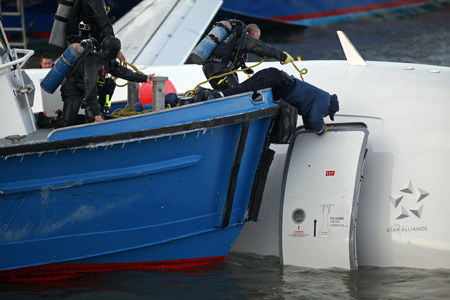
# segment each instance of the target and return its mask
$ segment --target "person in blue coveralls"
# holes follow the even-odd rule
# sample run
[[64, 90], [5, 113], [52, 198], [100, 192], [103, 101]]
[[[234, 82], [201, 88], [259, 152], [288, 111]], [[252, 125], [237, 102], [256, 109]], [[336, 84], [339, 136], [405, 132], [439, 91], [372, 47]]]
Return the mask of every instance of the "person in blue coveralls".
[[302, 117], [305, 128], [313, 130], [319, 135], [324, 134], [329, 128], [325, 124], [323, 119], [328, 115], [333, 122], [335, 113], [339, 111], [339, 103], [338, 98], [335, 94], [331, 95], [327, 92], [320, 89], [306, 82], [300, 80], [289, 75], [285, 72], [275, 68], [268, 68], [257, 72], [250, 78], [235, 87], [221, 91], [217, 90], [209, 90], [199, 87], [195, 92], [196, 97], [193, 101], [200, 101], [229, 96], [241, 93], [252, 91], [256, 92], [258, 90], [271, 87], [274, 99], [283, 99], [290, 104], [296, 107], [299, 113]]
[[[214, 76], [227, 73], [240, 68], [246, 69], [245, 63], [248, 53], [251, 53], [263, 57], [273, 58], [284, 64], [294, 61], [292, 57], [286, 52], [281, 51], [259, 40], [261, 33], [260, 28], [255, 24], [246, 25], [242, 22], [238, 20], [230, 20], [228, 21], [222, 21], [232, 28], [231, 32], [225, 40], [218, 44], [213, 53], [203, 64], [203, 71], [207, 79]], [[234, 73], [224, 77], [210, 80], [210, 83], [213, 88], [223, 90], [239, 85], [238, 76]], [[249, 69], [244, 72], [248, 74], [252, 74], [253, 70]]]

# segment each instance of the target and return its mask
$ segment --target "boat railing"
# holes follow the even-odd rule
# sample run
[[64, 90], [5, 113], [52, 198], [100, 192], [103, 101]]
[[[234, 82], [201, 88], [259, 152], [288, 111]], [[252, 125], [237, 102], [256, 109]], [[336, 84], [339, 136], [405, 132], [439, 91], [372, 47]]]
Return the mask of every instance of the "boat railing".
[[[11, 61], [0, 65], [0, 70], [2, 70], [11, 67], [15, 68], [17, 70], [20, 82], [20, 87], [14, 91], [16, 94], [21, 94], [25, 95], [28, 105], [28, 106], [32, 106], [28, 94], [32, 91], [32, 87], [25, 87], [25, 83], [23, 78], [22, 69], [24, 65], [34, 53], [34, 50], [28, 49], [11, 49], [9, 42], [6, 37], [5, 31], [4, 30], [3, 25], [0, 21], [2, 39], [4, 42], [9, 55]], [[23, 56], [19, 58], [19, 54], [23, 54]]]
[[[34, 53], [34, 50], [26, 49], [12, 49], [12, 50], [14, 54], [13, 56], [14, 60], [10, 62], [3, 64], [0, 65], [0, 69], [3, 69], [12, 66], [17, 66], [17, 70], [21, 70], [23, 66]], [[20, 54], [24, 54], [24, 56], [20, 58], [17, 58], [19, 53]]]
[[[15, 96], [20, 95], [24, 95], [26, 100], [26, 104], [29, 108], [29, 112], [32, 116], [31, 106], [33, 106], [34, 99], [29, 99], [29, 93], [33, 91], [34, 87], [32, 86], [25, 86], [22, 70], [23, 66], [34, 53], [34, 50], [26, 49], [17, 49], [13, 48], [15, 49], [11, 49], [13, 61], [8, 62], [0, 65], [0, 70], [7, 68], [12, 67], [16, 68], [20, 82], [20, 86], [16, 89], [14, 91]], [[24, 54], [24, 56], [18, 59], [18, 54]]]
[[[20, 115], [20, 118], [15, 118], [13, 122], [17, 122], [16, 127], [11, 124], [11, 128], [15, 128], [14, 130], [6, 129], [0, 133], [5, 136], [20, 132], [20, 135], [28, 134], [32, 132], [36, 131], [35, 119], [31, 107], [33, 106], [34, 98], [34, 86], [29, 77], [24, 74], [23, 67], [24, 65], [34, 53], [34, 51], [30, 49], [11, 49], [9, 42], [4, 31], [3, 25], [0, 19], [0, 40], [2, 49], [8, 54], [5, 56], [5, 60], [0, 60], [0, 80], [5, 81], [6, 79], [6, 86], [11, 86], [13, 94], [2, 99], [2, 108], [11, 109], [10, 115]], [[16, 105], [7, 99], [13, 100], [14, 98], [20, 105]]]

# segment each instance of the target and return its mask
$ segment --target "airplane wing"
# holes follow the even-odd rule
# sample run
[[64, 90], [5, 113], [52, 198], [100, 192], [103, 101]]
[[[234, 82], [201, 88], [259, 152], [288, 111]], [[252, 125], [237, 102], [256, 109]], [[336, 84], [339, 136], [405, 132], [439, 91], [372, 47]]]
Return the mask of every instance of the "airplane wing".
[[176, 65], [184, 63], [217, 12], [222, 4], [221, 0], [144, 0], [117, 21], [114, 25], [114, 31], [116, 35], [122, 42], [122, 51], [128, 61], [136, 65]]

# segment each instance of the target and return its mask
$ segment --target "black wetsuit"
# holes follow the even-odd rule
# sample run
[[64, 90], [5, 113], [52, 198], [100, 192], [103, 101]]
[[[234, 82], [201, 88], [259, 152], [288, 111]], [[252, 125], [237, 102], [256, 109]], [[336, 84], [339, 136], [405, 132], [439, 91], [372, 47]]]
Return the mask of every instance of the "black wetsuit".
[[[276, 59], [281, 62], [285, 62], [287, 55], [281, 51], [257, 39], [246, 33], [245, 27], [238, 24], [232, 27], [233, 29], [229, 36], [217, 46], [213, 53], [203, 65], [203, 71], [206, 77], [209, 78], [216, 75], [227, 73], [233, 70], [244, 67], [248, 52], [263, 57], [267, 57]], [[222, 80], [221, 78], [211, 80], [210, 83], [213, 88], [222, 90], [233, 87], [239, 84], [238, 78], [235, 73], [230, 76], [228, 76]], [[230, 38], [234, 34], [236, 34], [236, 38]], [[230, 47], [232, 47], [231, 51], [225, 50]]]
[[82, 57], [76, 67], [61, 88], [61, 95], [64, 103], [63, 108], [63, 115], [61, 121], [57, 127], [69, 126], [77, 123], [77, 115], [84, 98], [86, 108], [95, 116], [101, 115], [101, 106], [97, 98], [98, 92], [98, 87], [97, 78], [108, 73], [116, 77], [122, 78], [134, 82], [147, 82], [147, 75], [134, 72], [120, 65], [118, 61], [114, 60], [105, 60], [101, 55], [100, 51], [95, 53], [90, 53], [84, 57]]
[[[106, 13], [101, 0], [75, 0], [71, 15], [69, 18], [66, 29], [66, 39], [69, 44], [74, 43], [78, 43], [85, 39], [92, 37], [100, 43], [107, 36], [114, 36], [114, 33], [112, 25]], [[87, 26], [84, 27], [88, 30], [83, 30], [79, 28], [79, 24], [82, 20]]]

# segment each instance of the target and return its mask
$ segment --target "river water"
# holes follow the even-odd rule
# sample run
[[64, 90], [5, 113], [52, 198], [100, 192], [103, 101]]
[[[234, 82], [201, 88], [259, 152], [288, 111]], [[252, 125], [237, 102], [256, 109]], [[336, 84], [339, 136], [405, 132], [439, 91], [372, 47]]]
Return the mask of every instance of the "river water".
[[[181, 272], [149, 272], [127, 271], [89, 276], [56, 282], [16, 284], [0, 283], [0, 299], [199, 299], [396, 299], [450, 299], [450, 270], [438, 269], [430, 270], [403, 268], [389, 268], [361, 267], [355, 271], [348, 271], [335, 269], [319, 270], [288, 266], [280, 266], [278, 258], [235, 253], [231, 253], [224, 262], [214, 266], [193, 271]], [[300, 56], [304, 60], [335, 59], [345, 59], [335, 32], [339, 30], [344, 31], [367, 61], [393, 61], [450, 66], [450, 6], [426, 13], [416, 14], [393, 19], [367, 19], [343, 24], [324, 26], [303, 30], [297, 28], [274, 32], [269, 29], [263, 32], [262, 39], [289, 53], [294, 57]]]
[[[422, 10], [416, 10], [408, 15], [397, 16], [389, 15], [383, 17], [360, 19], [352, 22], [315, 27], [308, 29], [301, 29], [294, 27], [282, 30], [274, 29], [263, 30], [261, 39], [287, 52], [296, 59], [300, 56], [302, 60], [345, 60], [345, 56], [340, 45], [336, 31], [343, 30], [366, 61], [383, 61], [428, 64], [446, 66], [450, 66], [450, 0], [447, 4], [427, 13]], [[255, 61], [259, 61], [259, 57], [252, 57]]]
[[450, 270], [427, 270], [419, 269], [362, 267], [355, 271], [350, 271], [335, 269], [319, 270], [288, 266], [280, 266], [278, 257], [231, 253], [223, 263], [193, 271], [181, 272], [149, 272], [125, 271], [113, 273], [92, 275], [84, 277], [56, 282], [16, 284], [0, 283], [0, 299], [7, 299], [117, 299], [153, 299], [176, 300], [180, 299], [191, 300], [210, 299], [214, 300], [229, 299], [286, 299], [446, 299], [450, 299]]

